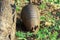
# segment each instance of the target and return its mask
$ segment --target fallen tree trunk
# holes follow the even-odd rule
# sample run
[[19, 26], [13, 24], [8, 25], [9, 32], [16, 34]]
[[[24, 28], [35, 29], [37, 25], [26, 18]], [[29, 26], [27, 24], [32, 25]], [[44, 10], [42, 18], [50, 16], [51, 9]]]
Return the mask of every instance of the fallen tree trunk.
[[14, 0], [0, 0], [0, 40], [14, 40], [15, 39], [15, 35], [16, 25], [16, 16], [15, 7]]

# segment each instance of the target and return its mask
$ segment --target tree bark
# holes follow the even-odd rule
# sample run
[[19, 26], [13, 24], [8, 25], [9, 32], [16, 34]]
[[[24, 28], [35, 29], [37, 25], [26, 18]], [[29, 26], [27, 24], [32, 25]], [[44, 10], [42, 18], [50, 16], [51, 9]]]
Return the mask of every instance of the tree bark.
[[14, 0], [0, 0], [0, 40], [15, 40], [15, 36], [16, 24], [16, 16], [15, 7]]

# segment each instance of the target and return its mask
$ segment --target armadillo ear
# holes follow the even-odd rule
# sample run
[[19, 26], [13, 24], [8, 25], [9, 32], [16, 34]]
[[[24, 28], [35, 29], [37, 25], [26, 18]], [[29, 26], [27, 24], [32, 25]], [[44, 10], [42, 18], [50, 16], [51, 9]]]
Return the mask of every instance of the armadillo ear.
[[34, 32], [38, 27], [38, 25], [34, 26], [36, 27], [32, 27], [31, 31]]
[[37, 25], [34, 27], [35, 31], [38, 27], [38, 25]]
[[31, 29], [31, 32], [34, 32], [35, 30], [33, 26]]
[[31, 30], [33, 33], [33, 26]]

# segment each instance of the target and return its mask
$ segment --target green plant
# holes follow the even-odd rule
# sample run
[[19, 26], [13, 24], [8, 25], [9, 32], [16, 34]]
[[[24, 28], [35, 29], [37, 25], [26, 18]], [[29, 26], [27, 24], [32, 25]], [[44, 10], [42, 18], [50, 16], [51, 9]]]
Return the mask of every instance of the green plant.
[[41, 3], [43, 4], [40, 4], [39, 8], [43, 10], [46, 8], [46, 4], [45, 3]]

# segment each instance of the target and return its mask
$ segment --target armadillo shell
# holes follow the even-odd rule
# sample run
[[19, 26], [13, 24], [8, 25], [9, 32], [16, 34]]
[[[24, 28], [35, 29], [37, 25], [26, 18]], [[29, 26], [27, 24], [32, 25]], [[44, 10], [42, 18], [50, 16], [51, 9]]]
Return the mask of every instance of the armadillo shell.
[[38, 11], [36, 6], [31, 4], [27, 4], [29, 5], [24, 6], [21, 12], [21, 17], [22, 21], [24, 24], [27, 30], [35, 31], [37, 27], [38, 29], [39, 25], [39, 16]]

